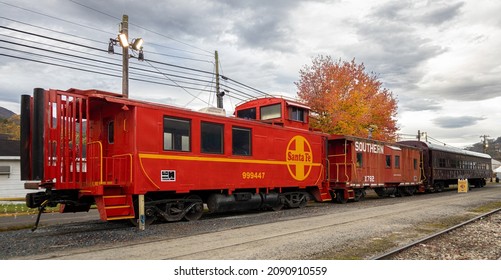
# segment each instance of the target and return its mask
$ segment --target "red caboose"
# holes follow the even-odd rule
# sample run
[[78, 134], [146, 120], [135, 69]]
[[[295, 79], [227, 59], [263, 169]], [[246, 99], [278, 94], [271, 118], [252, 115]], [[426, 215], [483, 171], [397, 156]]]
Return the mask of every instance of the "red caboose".
[[38, 207], [60, 204], [62, 212], [87, 211], [92, 204], [96, 203], [102, 220], [130, 219], [135, 222], [137, 215], [137, 195], [145, 195], [145, 214], [148, 222], [158, 219], [169, 221], [198, 219], [202, 215], [204, 202], [212, 212], [268, 208], [303, 207], [311, 194], [319, 201], [331, 199], [326, 180], [326, 135], [308, 130], [308, 107], [280, 98], [262, 98], [240, 105], [235, 112], [236, 117], [204, 113], [174, 107], [127, 99], [117, 94], [93, 90], [84, 91], [73, 89], [66, 91], [35, 89], [34, 97], [22, 96], [22, 179], [37, 181], [26, 186], [45, 187], [46, 191], [27, 195], [27, 206]]
[[367, 139], [348, 136], [332, 135], [328, 141], [329, 178], [331, 189], [334, 190], [337, 201], [343, 203], [350, 199], [357, 201], [365, 196], [365, 189], [369, 188], [373, 189], [379, 196], [398, 195], [410, 195], [414, 193], [421, 184], [420, 176], [421, 172], [419, 164], [420, 160], [420, 152], [417, 148], [395, 143], [388, 143]]

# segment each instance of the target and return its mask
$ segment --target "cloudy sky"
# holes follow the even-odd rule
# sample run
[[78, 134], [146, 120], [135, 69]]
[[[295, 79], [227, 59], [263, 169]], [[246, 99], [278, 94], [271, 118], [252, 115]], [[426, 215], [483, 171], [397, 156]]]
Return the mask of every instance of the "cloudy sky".
[[[494, 138], [501, 135], [501, 0], [446, 1], [347, 1], [251, 0], [247, 1], [171, 0], [154, 1], [42, 0], [36, 2], [21, 0], [0, 0], [0, 105], [18, 113], [20, 94], [30, 93], [34, 87], [65, 89], [73, 88], [88, 89], [93, 88], [116, 92], [121, 90], [120, 69], [120, 56], [106, 53], [109, 39], [116, 36], [123, 13], [129, 15], [129, 38], [140, 37], [145, 39], [144, 56], [154, 62], [138, 62], [132, 58], [130, 66], [141, 70], [130, 76], [150, 82], [130, 80], [130, 98], [162, 102], [193, 109], [215, 104], [213, 80], [209, 73], [214, 71], [214, 50], [218, 51], [221, 65], [220, 72], [234, 82], [222, 81], [222, 88], [229, 90], [224, 105], [228, 113], [242, 98], [262, 92], [296, 97], [297, 88], [293, 83], [299, 80], [299, 70], [319, 55], [329, 55], [333, 58], [364, 63], [366, 70], [377, 73], [386, 88], [390, 89], [399, 101], [398, 123], [402, 134], [416, 134], [418, 130], [425, 131], [432, 137], [450, 145], [461, 147], [479, 142], [481, 134]], [[195, 78], [189, 85], [183, 77]]]

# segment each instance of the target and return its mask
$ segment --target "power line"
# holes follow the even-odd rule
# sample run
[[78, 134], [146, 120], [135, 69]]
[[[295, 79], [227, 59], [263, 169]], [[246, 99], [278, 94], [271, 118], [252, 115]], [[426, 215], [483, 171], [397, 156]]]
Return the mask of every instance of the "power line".
[[[234, 86], [238, 87], [242, 90], [237, 90], [240, 93], [252, 98], [257, 96], [243, 91], [243, 90], [247, 91], [249, 89], [256, 93], [261, 94], [265, 96], [269, 96], [269, 94], [257, 89], [234, 80], [223, 75], [221, 75], [223, 81], [232, 83]], [[104, 52], [104, 50], [97, 48], [92, 48], [92, 47], [76, 43], [58, 39], [21, 30], [7, 27], [0, 26], [0, 27], [14, 31], [24, 33], [29, 35], [36, 36], [46, 39], [56, 40], [57, 41], [75, 45], [82, 47], [85, 47]], [[152, 63], [157, 63], [165, 65], [171, 67], [176, 67], [187, 70], [192, 71], [196, 71], [211, 75], [215, 75], [211, 72], [205, 71], [188, 67], [181, 66], [168, 63], [158, 62], [160, 61], [148, 60]], [[28, 24], [23, 22], [12, 20], [12, 21], [20, 23], [50, 31], [59, 33], [70, 36], [74, 35], [49, 29], [40, 27], [35, 25]], [[90, 41], [102, 43], [88, 38], [80, 37], [79, 38]], [[227, 85], [225, 86], [235, 91], [236, 89]], [[184, 74], [194, 75], [196, 74], [191, 74], [184, 72]], [[201, 61], [209, 62], [205, 60]], [[177, 72], [173, 70], [169, 71]], [[10, 20], [12, 19], [4, 18]], [[0, 17], [1, 18], [5, 17]]]
[[[23, 60], [39, 63], [48, 65], [61, 67], [80, 71], [96, 74], [104, 75], [119, 78], [123, 77], [120, 75], [116, 75], [108, 73], [97, 71], [79, 68], [66, 65], [65, 65], [43, 61], [22, 57], [0, 53], [0, 56], [4, 56], [13, 58]], [[194, 90], [202, 90], [198, 88], [187, 87], [183, 87], [173, 84], [164, 83], [160, 82], [156, 82], [138, 78], [129, 78], [132, 80], [150, 83], [162, 85], [165, 85], [173, 87], [177, 87]], [[210, 91], [205, 90], [209, 93]]]
[[[75, 34], [71, 34], [55, 30], [39, 26], [15, 20], [1, 16], [0, 17], [0, 18], [21, 24], [36, 28], [52, 32], [65, 35], [76, 38], [83, 39], [89, 41], [96, 42], [94, 43], [104, 44], [104, 42], [96, 40], [83, 37], [80, 36]], [[11, 28], [13, 29], [11, 30], [17, 30], [15, 29]]]
[[0, 34], [0, 36], [2, 36], [13, 39], [17, 40], [45, 46], [49, 47], [77, 53], [85, 54], [88, 55], [105, 59], [119, 61], [118, 59], [113, 59], [113, 57], [108, 56], [104, 56], [91, 53], [78, 50], [72, 49], [66, 47], [58, 46], [46, 43], [36, 41], [27, 39], [25, 38], [20, 38], [13, 36], [2, 34]]
[[113, 16], [114, 15], [109, 14], [93, 8], [89, 6], [85, 5], [73, 0], [70, 0], [70, 2], [74, 2], [73, 3], [81, 6], [94, 11], [100, 13], [117, 20], [121, 21], [121, 18]]
[[[153, 60], [148, 60], [149, 63], [153, 63], [173, 68], [178, 68], [187, 71], [181, 71], [151, 66], [155, 71], [148, 70], [141, 68], [131, 67], [135, 70], [148, 72], [158, 74], [165, 76], [168, 75], [179, 78], [202, 82], [205, 83], [204, 90], [214, 81], [210, 81], [179, 75], [169, 74], [159, 71], [159, 69], [165, 70], [171, 72], [180, 73], [186, 75], [196, 76], [204, 78], [206, 74], [213, 78], [215, 73], [207, 71]], [[226, 85], [226, 87], [232, 90], [232, 94], [228, 94], [226, 95], [241, 100], [245, 100], [240, 97], [249, 98], [254, 98], [256, 96], [248, 92], [250, 90], [254, 92], [267, 94], [266, 93], [224, 76], [222, 76], [225, 82], [231, 82], [233, 86]], [[39, 34], [5, 26], [0, 26], [1, 28], [15, 32], [67, 44], [89, 49], [95, 51], [106, 52], [106, 50], [70, 41]], [[2, 42], [13, 44], [24, 47], [36, 49], [40, 51], [47, 51], [61, 55], [70, 56], [79, 59], [88, 60], [99, 63], [105, 63], [103, 61], [75, 55], [37, 47], [2, 40]], [[196, 83], [170, 79], [177, 84], [173, 85], [169, 84], [166, 85], [173, 86], [182, 87], [179, 83], [195, 85], [201, 85]], [[38, 42], [36, 43], [38, 44], [71, 51], [82, 53], [84, 52]], [[8, 35], [0, 34], [15, 39], [22, 40], [34, 43], [35, 41]], [[45, 28], [41, 28], [49, 31], [72, 36], [71, 34], [56, 31]], [[97, 55], [85, 53], [86, 55], [92, 55], [101, 58], [105, 57]], [[20, 23], [39, 28], [38, 26], [20, 22]], [[80, 62], [65, 60], [66, 62], [75, 63], [82, 63]], [[119, 64], [107, 62], [107, 64], [118, 66]], [[87, 38], [79, 37], [83, 40], [94, 41]], [[145, 76], [149, 78], [159, 79], [159, 77]], [[98, 66], [87, 64], [86, 65], [90, 67], [98, 67]], [[190, 86], [186, 89], [196, 89]], [[50, 59], [59, 59], [54, 57], [50, 57]], [[159, 84], [164, 84], [166, 83], [156, 83]], [[133, 72], [136, 74], [139, 72]], [[139, 79], [143, 81], [145, 79]]]
[[[56, 38], [38, 34], [21, 30], [13, 28], [2, 26], [0, 26], [0, 28], [1, 28], [21, 33], [46, 39], [55, 41], [68, 44], [86, 48], [101, 52], [107, 52], [106, 50], [98, 48], [95, 48], [90, 46], [72, 42], [65, 40], [58, 39]], [[206, 71], [201, 70], [188, 67], [181, 66], [172, 64], [159, 62], [160, 61], [149, 60], [150, 62], [155, 63], [161, 64], [172, 67], [175, 67], [188, 70], [206, 74], [213, 75], [213, 73]], [[14, 43], [25, 47], [31, 47], [26, 45], [22, 44]], [[40, 49], [42, 48], [32, 47], [31, 48]], [[189, 74], [190, 73], [184, 72], [181, 73]], [[2, 41], [7, 42], [9, 41], [6, 41], [2, 40]], [[69, 54], [65, 54], [63, 55], [67, 55]]]
[[[112, 71], [119, 73], [121, 72], [120, 67], [121, 65], [117, 63], [107, 63], [83, 57], [66, 54], [62, 53], [63, 55], [67, 55], [74, 58], [82, 59], [91, 61], [96, 62], [104, 63], [108, 65], [117, 66], [117, 68], [112, 68], [83, 62], [55, 57], [41, 54], [37, 53], [33, 53], [25, 51], [0, 46], [1, 49], [4, 49], [30, 55], [33, 55], [59, 61], [81, 65], [89, 67], [97, 68]], [[143, 77], [154, 79], [166, 79], [163, 77], [157, 77], [149, 75], [141, 74], [138, 71], [160, 74], [156, 72], [151, 70], [150, 70], [133, 67], [130, 68], [137, 71], [132, 71], [131, 70], [131, 74], [140, 75]], [[179, 83], [193, 85], [203, 86], [205, 84], [181, 80], [169, 79], [179, 85]], [[188, 77], [175, 76], [182, 79], [195, 80]], [[44, 50], [53, 53], [61, 54], [61, 53], [48, 50]], [[205, 83], [208, 81], [200, 80], [196, 80]], [[1, 39], [0, 42], [4, 42]], [[164, 73], [159, 72], [163, 75]], [[208, 82], [211, 83], [211, 81]]]
[[16, 8], [26, 11], [36, 14], [40, 15], [56, 20], [71, 24], [90, 29], [96, 31], [105, 33], [109, 34], [109, 32], [107, 32], [101, 29], [78, 23], [73, 22], [68, 20], [63, 19], [59, 17], [53, 16], [39, 12], [25, 8], [11, 4], [0, 1], [0, 3]]
[[0, 28], [25, 34], [42, 38], [60, 42], [77, 46], [91, 49], [102, 52], [108, 52], [103, 49], [92, 47], [90, 46], [64, 40], [51, 37], [34, 33], [17, 29], [4, 26], [0, 26]]
[[[161, 36], [179, 43], [192, 48], [211, 54], [213, 53], [198, 47], [184, 42], [179, 40], [152, 30], [146, 28], [136, 24], [130, 23], [128, 24], [134, 26], [135, 26], [152, 33]], [[72, 2], [76, 4], [91, 10], [102, 14], [112, 18], [115, 19], [122, 20], [112, 15], [101, 11], [73, 0], [69, 0]]]
[[223, 80], [226, 80], [233, 83], [244, 87], [252, 90], [258, 93], [260, 93], [266, 96], [271, 96], [271, 95], [267, 93], [252, 87], [244, 84], [232, 79], [225, 76], [221, 76]]

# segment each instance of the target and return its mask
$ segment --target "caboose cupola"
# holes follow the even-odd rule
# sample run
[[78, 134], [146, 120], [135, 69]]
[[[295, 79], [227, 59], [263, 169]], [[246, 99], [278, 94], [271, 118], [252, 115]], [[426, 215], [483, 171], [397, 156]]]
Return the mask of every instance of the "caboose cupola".
[[237, 117], [247, 119], [252, 119], [271, 124], [286, 127], [291, 127], [309, 130], [309, 114], [310, 108], [304, 104], [279, 97], [272, 97], [270, 98], [261, 98], [248, 101], [238, 105], [235, 109], [234, 115]]

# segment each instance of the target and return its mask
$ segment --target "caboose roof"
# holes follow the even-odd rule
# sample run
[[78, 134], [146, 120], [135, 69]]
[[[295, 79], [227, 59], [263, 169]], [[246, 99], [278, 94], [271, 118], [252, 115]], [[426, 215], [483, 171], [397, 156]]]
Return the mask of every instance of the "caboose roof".
[[248, 100], [242, 102], [236, 105], [236, 110], [244, 109], [246, 108], [259, 106], [268, 105], [285, 102], [288, 105], [310, 110], [311, 108], [305, 104], [302, 103], [298, 101], [283, 97], [271, 96], [269, 97], [265, 97], [255, 98]]

